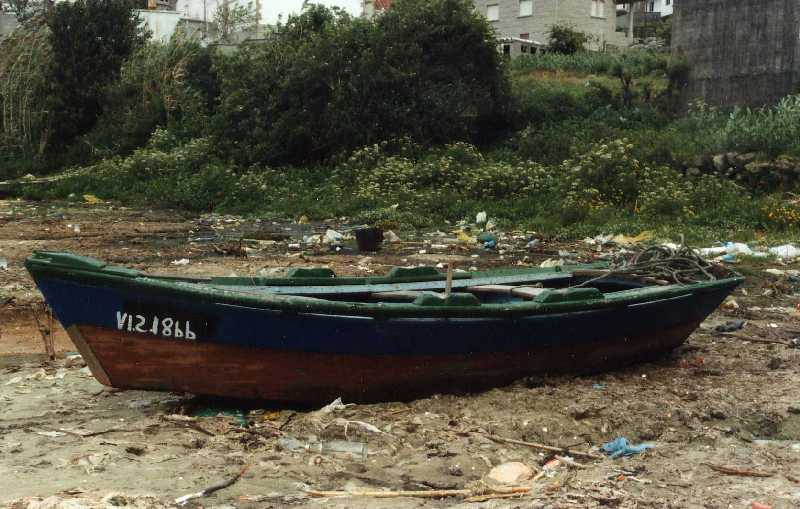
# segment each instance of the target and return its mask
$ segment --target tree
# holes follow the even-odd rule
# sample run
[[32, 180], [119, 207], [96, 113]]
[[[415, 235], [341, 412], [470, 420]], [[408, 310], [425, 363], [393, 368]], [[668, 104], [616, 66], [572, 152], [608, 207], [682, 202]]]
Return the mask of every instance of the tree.
[[245, 6], [235, 1], [232, 5], [232, 0], [223, 0], [218, 4], [214, 19], [218, 29], [219, 39], [224, 42], [231, 42], [232, 35], [243, 30], [244, 28], [258, 24], [260, 16], [256, 10], [253, 3], [249, 1]]
[[47, 0], [6, 0], [7, 3], [19, 22], [26, 21], [38, 13], [42, 12], [50, 2]]
[[47, 24], [50, 30], [50, 42], [53, 53], [53, 62], [49, 70], [50, 93], [49, 97], [55, 133], [50, 149], [56, 151], [68, 146], [75, 138], [88, 132], [95, 124], [102, 111], [103, 99], [107, 86], [119, 76], [121, 66], [132, 51], [146, 40], [146, 36], [128, 0], [77, 0], [73, 3], [64, 2], [58, 4], [48, 13]]
[[508, 109], [509, 85], [490, 25], [475, 11], [471, 0], [397, 0], [387, 12], [374, 21], [353, 17], [341, 10], [312, 5], [277, 28], [265, 44], [244, 46], [234, 55], [222, 59], [220, 104], [214, 123], [216, 137], [240, 163], [277, 165], [315, 162], [360, 146], [404, 136], [425, 144], [463, 140], [482, 142], [495, 135], [504, 125]]

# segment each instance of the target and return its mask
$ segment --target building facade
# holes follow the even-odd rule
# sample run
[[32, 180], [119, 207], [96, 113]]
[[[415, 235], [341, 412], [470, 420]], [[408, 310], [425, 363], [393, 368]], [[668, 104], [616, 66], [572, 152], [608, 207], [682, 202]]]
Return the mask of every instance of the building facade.
[[543, 43], [548, 41], [551, 27], [558, 24], [567, 25], [590, 36], [591, 40], [589, 46], [593, 49], [602, 49], [610, 45], [621, 47], [629, 43], [625, 32], [617, 31], [616, 14], [616, 5], [614, 0], [474, 0], [476, 9], [488, 19], [501, 39], [516, 38]]
[[757, 106], [775, 102], [780, 98], [796, 91], [800, 81], [800, 38], [797, 31], [800, 26], [800, 0], [675, 0], [672, 34], [672, 55], [686, 58], [690, 68], [689, 81], [686, 91], [687, 100], [701, 99], [709, 104], [727, 109], [737, 106]]
[[[675, 0], [647, 0], [643, 2], [642, 11], [650, 13], [658, 13], [662, 17], [667, 17], [673, 15], [673, 4]], [[626, 3], [619, 3], [617, 8], [626, 13], [630, 11], [630, 4]]]
[[[600, 50], [608, 45], [623, 46], [630, 44], [625, 31], [618, 31], [616, 19], [616, 0], [473, 0], [476, 10], [487, 18], [495, 29], [499, 40], [530, 41], [533, 46], [538, 46], [547, 42], [551, 26], [558, 24], [564, 24], [588, 34], [592, 39], [589, 47]], [[362, 14], [367, 17], [372, 17], [391, 7], [391, 0], [362, 0]]]

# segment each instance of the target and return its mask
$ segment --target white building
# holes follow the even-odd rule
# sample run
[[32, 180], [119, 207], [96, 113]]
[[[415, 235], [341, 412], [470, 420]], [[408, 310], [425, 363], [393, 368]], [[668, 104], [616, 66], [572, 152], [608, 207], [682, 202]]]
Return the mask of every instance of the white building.
[[[644, 2], [644, 12], [655, 12], [660, 13], [661, 17], [671, 16], [673, 12], [673, 6], [674, 0], [648, 0]], [[629, 13], [629, 4], [624, 3], [618, 5], [618, 9]], [[637, 6], [637, 12], [639, 12], [643, 9], [639, 6]]]

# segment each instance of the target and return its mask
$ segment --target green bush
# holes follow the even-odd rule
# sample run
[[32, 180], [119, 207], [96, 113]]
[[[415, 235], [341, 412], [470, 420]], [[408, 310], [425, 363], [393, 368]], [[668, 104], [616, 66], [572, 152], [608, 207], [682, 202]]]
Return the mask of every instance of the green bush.
[[129, 154], [135, 149], [144, 146], [156, 128], [168, 126], [173, 133], [180, 133], [183, 137], [202, 136], [212, 110], [216, 92], [215, 85], [216, 77], [213, 71], [211, 50], [188, 38], [183, 31], [178, 30], [167, 45], [156, 40], [138, 48], [122, 66], [119, 79], [109, 86], [103, 101], [103, 113], [94, 129], [79, 141], [87, 147], [93, 159], [97, 159]]
[[551, 27], [549, 35], [548, 50], [554, 53], [567, 55], [571, 55], [581, 51], [585, 51], [585, 46], [589, 41], [589, 37], [583, 32], [577, 30], [573, 27], [566, 25], [556, 24]]
[[146, 39], [129, 0], [77, 0], [56, 4], [48, 14], [47, 23], [50, 33], [49, 39], [53, 54], [48, 76], [50, 91], [47, 103], [52, 113], [51, 127], [53, 132], [48, 148], [50, 154], [76, 149], [76, 157], [80, 157], [80, 151], [71, 145], [75, 139], [91, 130], [102, 113], [104, 95], [107, 87], [118, 78], [123, 62]]
[[616, 53], [592, 51], [579, 51], [573, 54], [547, 53], [540, 53], [527, 55], [514, 59], [510, 68], [516, 73], [527, 72], [536, 70], [557, 72], [558, 71], [583, 74], [606, 75], [611, 75], [616, 65], [622, 65], [636, 78], [654, 74], [665, 74], [669, 65], [669, 56], [661, 53], [645, 50], [630, 50], [620, 53]]
[[397, 0], [389, 11], [374, 21], [353, 18], [343, 12], [313, 5], [278, 28], [265, 44], [246, 46], [220, 62], [221, 90], [220, 103], [214, 122], [214, 132], [220, 146], [240, 164], [282, 165], [288, 163], [314, 163], [344, 151], [405, 135], [424, 143], [446, 143], [453, 140], [485, 141], [498, 134], [507, 114], [507, 82], [489, 23], [475, 12], [469, 0]]

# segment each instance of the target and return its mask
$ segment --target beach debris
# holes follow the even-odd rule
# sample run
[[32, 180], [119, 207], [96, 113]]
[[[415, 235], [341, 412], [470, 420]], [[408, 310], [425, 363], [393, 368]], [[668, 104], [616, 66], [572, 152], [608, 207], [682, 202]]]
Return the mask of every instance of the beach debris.
[[383, 241], [386, 243], [397, 243], [401, 242], [401, 238], [394, 232], [391, 230], [387, 230], [389, 231], [384, 232], [384, 237]]
[[343, 240], [343, 234], [335, 230], [331, 229], [327, 229], [322, 239], [323, 245], [335, 246], [341, 244]]
[[173, 261], [169, 263], [174, 266], [184, 266], [189, 264], [190, 260], [186, 258], [182, 258], [182, 259], [173, 260]]
[[208, 487], [198, 492], [182, 496], [175, 499], [175, 503], [180, 506], [184, 506], [191, 500], [208, 496], [215, 492], [226, 488], [236, 483], [247, 471], [251, 466], [247, 464], [235, 475], [229, 479]]
[[7, 270], [8, 268], [8, 260], [5, 258], [0, 257], [0, 270]]
[[522, 486], [518, 487], [498, 487], [494, 488], [484, 487], [473, 489], [454, 489], [407, 491], [324, 491], [306, 489], [305, 493], [310, 496], [324, 498], [345, 497], [398, 498], [402, 497], [419, 498], [433, 498], [466, 497], [464, 502], [478, 502], [488, 500], [492, 498], [504, 498], [523, 495], [531, 491], [531, 487]]
[[96, 204], [101, 203], [104, 201], [103, 200], [92, 194], [84, 194], [83, 197], [85, 203], [90, 204]]
[[758, 502], [753, 501], [751, 505], [751, 509], [772, 509], [772, 506]]
[[749, 477], [763, 477], [761, 478], [771, 477], [775, 475], [773, 472], [758, 471], [745, 468], [736, 467], [720, 465], [716, 465], [709, 463], [702, 463], [706, 466], [717, 472], [729, 475]]
[[496, 235], [490, 232], [483, 232], [477, 236], [477, 242], [481, 244], [484, 248], [489, 249], [494, 249], [497, 245], [498, 239]]
[[487, 212], [485, 211], [481, 211], [476, 214], [476, 218], [475, 221], [476, 225], [481, 226], [486, 224], [488, 220]]
[[739, 310], [740, 307], [737, 301], [733, 297], [729, 296], [724, 300], [721, 306], [722, 310], [729, 312], [733, 312]]
[[713, 329], [717, 332], [728, 333], [737, 331], [743, 328], [745, 324], [745, 320], [738, 319], [736, 320], [731, 320], [717, 326]]
[[783, 244], [785, 245], [776, 246], [769, 249], [769, 253], [773, 254], [779, 258], [786, 259], [792, 259], [800, 257], [800, 249], [795, 246], [791, 244]]
[[571, 456], [575, 456], [593, 459], [603, 459], [603, 456], [592, 453], [557, 447], [539, 443], [511, 439], [489, 434], [484, 435], [491, 440], [498, 442], [525, 446], [557, 453], [563, 453]]
[[308, 452], [325, 455], [343, 455], [353, 459], [358, 459], [362, 461], [366, 461], [368, 453], [368, 446], [367, 442], [341, 440], [319, 441], [303, 441], [288, 437], [278, 439], [278, 444], [284, 449], [291, 452]]
[[534, 470], [527, 465], [521, 462], [507, 462], [493, 467], [486, 476], [487, 480], [503, 485], [512, 485], [521, 483], [530, 479], [534, 476]]
[[648, 444], [631, 445], [625, 437], [619, 437], [611, 441], [605, 443], [601, 446], [601, 450], [607, 454], [612, 459], [621, 457], [622, 456], [633, 456], [655, 446]]
[[341, 397], [337, 397], [336, 399], [327, 405], [314, 412], [318, 415], [323, 415], [330, 414], [336, 411], [341, 410], [354, 405], [355, 404], [344, 404]]

